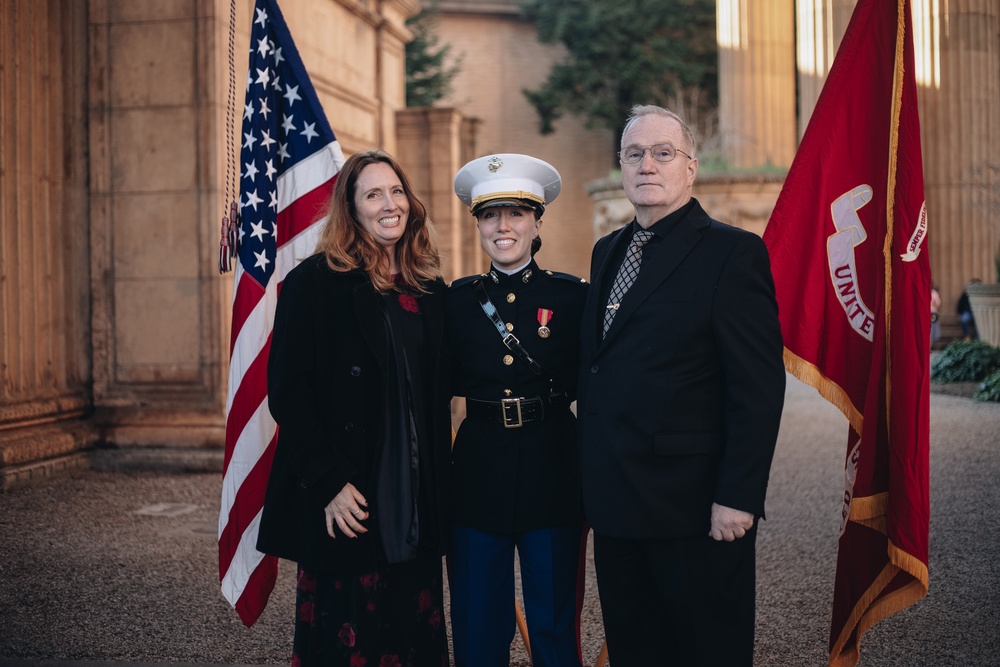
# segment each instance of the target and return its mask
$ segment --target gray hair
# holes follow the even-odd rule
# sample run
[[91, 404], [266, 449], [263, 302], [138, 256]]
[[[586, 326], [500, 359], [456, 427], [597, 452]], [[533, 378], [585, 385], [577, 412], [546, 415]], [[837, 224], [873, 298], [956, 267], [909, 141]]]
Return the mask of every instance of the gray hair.
[[640, 118], [645, 116], [654, 115], [672, 119], [678, 123], [689, 146], [692, 156], [696, 155], [697, 147], [694, 132], [682, 118], [677, 114], [663, 107], [655, 105], [634, 105], [631, 109], [622, 133], [621, 142], [623, 143], [625, 135], [635, 122]]

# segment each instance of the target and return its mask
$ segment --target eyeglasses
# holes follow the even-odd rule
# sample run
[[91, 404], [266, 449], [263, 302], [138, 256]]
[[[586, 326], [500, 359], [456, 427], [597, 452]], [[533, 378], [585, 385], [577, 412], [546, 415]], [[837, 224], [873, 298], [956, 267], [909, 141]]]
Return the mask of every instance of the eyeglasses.
[[685, 152], [676, 148], [670, 144], [658, 144], [647, 147], [635, 145], [627, 146], [618, 153], [621, 162], [625, 164], [637, 164], [643, 160], [646, 150], [649, 150], [651, 156], [655, 161], [663, 163], [668, 163], [674, 160], [677, 153], [681, 153], [690, 159], [694, 158]]

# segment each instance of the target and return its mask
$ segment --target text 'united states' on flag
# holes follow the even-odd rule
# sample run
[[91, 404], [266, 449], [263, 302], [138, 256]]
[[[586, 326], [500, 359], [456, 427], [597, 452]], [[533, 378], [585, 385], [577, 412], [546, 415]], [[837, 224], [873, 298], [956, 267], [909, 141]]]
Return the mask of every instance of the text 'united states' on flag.
[[275, 0], [256, 0], [254, 11], [239, 156], [239, 220], [234, 233], [238, 260], [235, 267], [224, 469], [219, 524], [219, 561], [222, 592], [246, 625], [253, 625], [265, 607], [277, 575], [277, 560], [256, 550], [258, 527], [278, 429], [268, 410], [266, 369], [275, 307], [281, 282], [297, 263], [314, 252], [333, 184], [344, 159]]

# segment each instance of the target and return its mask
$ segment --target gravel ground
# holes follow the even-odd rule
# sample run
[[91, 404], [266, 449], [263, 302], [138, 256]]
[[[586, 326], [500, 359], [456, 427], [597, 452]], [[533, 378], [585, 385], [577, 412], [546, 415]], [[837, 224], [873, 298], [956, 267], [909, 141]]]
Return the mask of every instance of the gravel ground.
[[[216, 474], [101, 473], [87, 470], [38, 487], [0, 494], [0, 667], [40, 665], [42, 661], [284, 665], [290, 656], [294, 565], [283, 561], [271, 602], [254, 628], [245, 628], [219, 593], [215, 536], [221, 480]], [[1000, 666], [1000, 404], [979, 404], [961, 396], [931, 395], [931, 515], [930, 592], [924, 600], [875, 626], [862, 640], [861, 666]], [[791, 379], [769, 493], [768, 517], [758, 536], [758, 601], [756, 665], [799, 666], [826, 664], [847, 425], [843, 417], [811, 389]], [[585, 665], [593, 665], [603, 641], [599, 605], [591, 563], [583, 625]], [[530, 665], [518, 636], [512, 644], [512, 665]]]

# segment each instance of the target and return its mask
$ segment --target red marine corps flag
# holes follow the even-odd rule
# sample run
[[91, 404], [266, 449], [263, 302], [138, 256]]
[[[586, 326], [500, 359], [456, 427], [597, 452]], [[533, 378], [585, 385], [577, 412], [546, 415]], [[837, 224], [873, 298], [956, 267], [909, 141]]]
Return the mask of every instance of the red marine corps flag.
[[930, 279], [910, 10], [910, 0], [859, 0], [846, 33], [764, 235], [770, 253], [784, 339], [786, 368], [842, 410], [850, 424], [845, 460], [844, 494], [830, 640], [830, 666], [854, 665], [859, 661], [861, 635], [875, 623], [924, 597], [928, 587], [929, 478], [929, 324]]
[[[325, 208], [344, 158], [275, 0], [255, 0], [251, 47], [241, 134], [239, 212], [232, 235], [238, 260], [235, 273], [223, 483], [219, 521], [219, 558], [221, 591], [248, 627], [254, 623], [263, 610], [276, 580], [277, 559], [256, 551], [258, 526], [277, 436], [277, 426], [268, 410], [266, 369], [278, 291], [286, 274], [301, 260], [315, 252]], [[224, 232], [219, 269], [226, 270], [229, 236]]]

